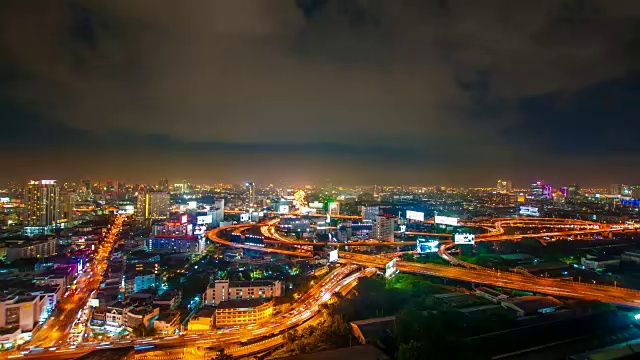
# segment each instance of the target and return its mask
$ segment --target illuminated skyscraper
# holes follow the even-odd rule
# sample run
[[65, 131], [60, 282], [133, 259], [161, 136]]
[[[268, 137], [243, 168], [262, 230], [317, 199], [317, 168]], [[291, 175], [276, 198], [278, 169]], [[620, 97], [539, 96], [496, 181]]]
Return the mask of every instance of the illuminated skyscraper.
[[168, 179], [164, 178], [161, 178], [159, 182], [159, 185], [158, 190], [162, 192], [168, 192], [169, 190], [169, 184]]
[[170, 195], [166, 192], [143, 192], [138, 194], [136, 209], [137, 216], [147, 219], [152, 219], [167, 218], [170, 211]]
[[255, 203], [255, 186], [254, 182], [248, 182], [246, 183], [247, 193], [247, 198], [248, 204], [249, 206], [253, 206]]
[[41, 227], [54, 226], [58, 225], [61, 218], [60, 194], [60, 190], [55, 180], [42, 180], [38, 181], [30, 181], [25, 191], [25, 226]]
[[383, 215], [381, 216], [376, 216], [376, 222], [374, 228], [374, 238], [381, 241], [394, 241], [394, 235], [395, 219], [393, 216]]
[[531, 195], [535, 197], [543, 196], [544, 194], [544, 188], [543, 181], [538, 181], [532, 184], [531, 185]]
[[512, 189], [511, 181], [507, 180], [498, 180], [497, 183], [497, 188], [496, 188], [498, 193], [510, 193]]

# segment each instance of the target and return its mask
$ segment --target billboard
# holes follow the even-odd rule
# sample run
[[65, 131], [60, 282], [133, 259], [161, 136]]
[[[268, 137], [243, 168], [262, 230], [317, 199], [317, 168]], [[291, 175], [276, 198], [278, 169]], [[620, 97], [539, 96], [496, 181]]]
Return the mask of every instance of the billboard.
[[99, 307], [99, 299], [95, 298], [91, 298], [90, 300], [89, 298], [89, 306], [94, 307]]
[[202, 235], [206, 232], [207, 226], [205, 225], [195, 225], [193, 228], [193, 235]]
[[281, 214], [285, 214], [289, 213], [289, 205], [280, 205], [279, 207], [279, 211], [277, 211]]
[[416, 249], [417, 253], [431, 253], [438, 252], [439, 246], [439, 242], [436, 240], [417, 239], [417, 247]]
[[421, 221], [424, 221], [424, 213], [415, 211], [407, 210], [406, 213], [406, 219]]
[[211, 215], [205, 215], [203, 216], [197, 216], [197, 223], [198, 225], [202, 225], [211, 224], [213, 221], [213, 216]]
[[180, 217], [180, 224], [186, 224], [188, 220], [188, 218], [187, 214], [182, 214]]
[[436, 215], [434, 219], [435, 224], [441, 224], [446, 225], [457, 226], [458, 224], [458, 218], [452, 217], [442, 216], [438, 216]]
[[406, 231], [407, 226], [405, 225], [401, 225], [399, 226], [400, 230], [401, 233], [405, 233]]
[[190, 201], [188, 202], [187, 203], [187, 209], [196, 209], [197, 207], [197, 202], [195, 201]]
[[524, 206], [520, 206], [520, 214], [526, 216], [539, 216], [539, 211], [537, 207]]
[[324, 206], [325, 205], [321, 202], [315, 201], [311, 203], [308, 204], [309, 208], [316, 209], [322, 209]]
[[337, 262], [338, 260], [338, 251], [337, 249], [335, 250], [330, 251], [329, 256], [329, 262], [332, 263]]
[[240, 221], [242, 222], [246, 222], [250, 221], [250, 216], [251, 218], [250, 214], [246, 213], [242, 213], [244, 214], [240, 214]]
[[385, 265], [385, 276], [386, 278], [390, 278], [394, 276], [398, 271], [396, 267], [396, 260], [395, 258]]
[[473, 245], [475, 242], [475, 235], [473, 234], [455, 234], [454, 237], [454, 244], [469, 244]]

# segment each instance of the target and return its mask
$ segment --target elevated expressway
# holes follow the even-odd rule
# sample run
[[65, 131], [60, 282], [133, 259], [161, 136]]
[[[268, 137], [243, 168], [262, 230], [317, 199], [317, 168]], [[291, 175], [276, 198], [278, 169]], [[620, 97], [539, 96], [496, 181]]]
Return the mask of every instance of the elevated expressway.
[[[399, 271], [484, 284], [501, 287], [563, 297], [568, 297], [602, 301], [614, 304], [627, 306], [640, 307], [640, 291], [624, 288], [535, 277], [525, 274], [520, 274], [496, 271], [475, 265], [460, 262], [464, 267], [448, 266], [433, 264], [424, 264], [401, 261], [397, 261], [397, 267]], [[524, 237], [555, 236], [564, 236], [636, 230], [622, 226], [618, 227], [582, 221], [558, 219], [499, 219], [492, 224], [496, 227], [496, 232], [504, 234], [504, 227], [512, 225], [530, 224], [540, 227], [557, 227], [565, 228], [570, 230], [539, 234], [517, 235], [503, 235], [487, 234], [478, 241], [498, 241], [506, 239], [518, 240]], [[340, 257], [341, 262], [361, 265], [371, 267], [383, 268], [389, 260], [383, 256], [365, 255], [346, 252], [341, 252]], [[257, 224], [252, 226], [260, 226], [263, 234], [274, 238], [270, 240], [281, 244], [296, 245], [319, 245], [315, 243], [294, 241], [278, 234], [273, 228], [277, 221], [273, 220], [265, 224]], [[218, 234], [223, 228], [209, 232], [209, 238], [216, 242], [227, 245], [241, 247], [239, 244], [234, 244], [219, 238]], [[368, 246], [382, 245], [384, 243], [368, 243]], [[352, 246], [352, 243], [341, 243], [338, 245]], [[455, 258], [448, 256], [452, 262], [456, 262]], [[270, 249], [282, 253], [282, 249]], [[267, 248], [259, 248], [265, 252]]]

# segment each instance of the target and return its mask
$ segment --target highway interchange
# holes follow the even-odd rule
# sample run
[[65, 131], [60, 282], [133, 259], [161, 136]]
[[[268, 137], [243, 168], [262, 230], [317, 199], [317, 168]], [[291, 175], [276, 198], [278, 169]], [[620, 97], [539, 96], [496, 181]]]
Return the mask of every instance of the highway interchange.
[[[283, 313], [263, 325], [217, 330], [204, 333], [187, 333], [171, 336], [97, 343], [83, 342], [75, 343], [78, 337], [71, 333], [79, 324], [78, 319], [86, 305], [90, 295], [99, 285], [102, 273], [106, 267], [106, 262], [125, 217], [118, 217], [96, 253], [95, 260], [78, 281], [78, 293], [60, 301], [58, 311], [44, 325], [31, 342], [33, 349], [10, 353], [9, 358], [75, 358], [96, 349], [134, 346], [140, 359], [162, 356], [169, 358], [202, 358], [207, 348], [223, 346], [234, 355], [246, 355], [268, 350], [283, 343], [282, 333], [291, 328], [303, 326], [318, 314], [320, 304], [329, 301], [334, 293], [353, 287], [360, 276], [372, 276], [389, 262], [389, 258], [381, 255], [366, 255], [340, 251], [340, 265]], [[640, 307], [640, 291], [623, 288], [534, 277], [530, 275], [496, 271], [457, 261], [447, 253], [444, 245], [439, 254], [459, 266], [449, 266], [397, 261], [397, 269], [402, 272], [433, 276], [557, 296], [597, 300], [619, 305]], [[637, 231], [636, 227], [624, 226], [614, 226], [579, 220], [511, 218], [463, 224], [491, 230], [477, 237], [476, 241], [520, 240], [524, 237], [552, 238], [557, 237], [575, 237], [603, 233]], [[292, 240], [278, 233], [276, 226], [279, 220], [275, 218], [264, 223], [233, 225], [212, 230], [207, 235], [212, 241], [222, 245], [302, 257], [312, 257], [313, 253], [308, 251], [309, 246], [325, 244]], [[230, 232], [243, 232], [257, 227], [265, 238], [265, 246], [255, 246], [235, 243], [224, 239]], [[523, 235], [505, 235], [504, 228], [510, 226], [529, 227], [533, 226], [556, 228], [553, 232]], [[370, 241], [344, 244], [330, 243], [326, 245], [369, 246], [401, 246], [416, 243], [405, 241], [383, 242]], [[415, 233], [425, 235], [430, 233]]]

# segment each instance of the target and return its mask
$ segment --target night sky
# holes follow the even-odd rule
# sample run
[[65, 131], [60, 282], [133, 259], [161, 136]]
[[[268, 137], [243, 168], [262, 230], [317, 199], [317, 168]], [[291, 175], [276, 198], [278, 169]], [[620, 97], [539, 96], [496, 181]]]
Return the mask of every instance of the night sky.
[[81, 177], [156, 182], [161, 177], [196, 182], [239, 181], [274, 182], [285, 177], [293, 182], [321, 182], [327, 179], [344, 184], [408, 184], [494, 187], [497, 178], [507, 178], [521, 186], [541, 178], [554, 185], [573, 182], [591, 186], [640, 181], [640, 1], [636, 0], [315, 0], [53, 1], [4, 0], [0, 1], [0, 180]]

